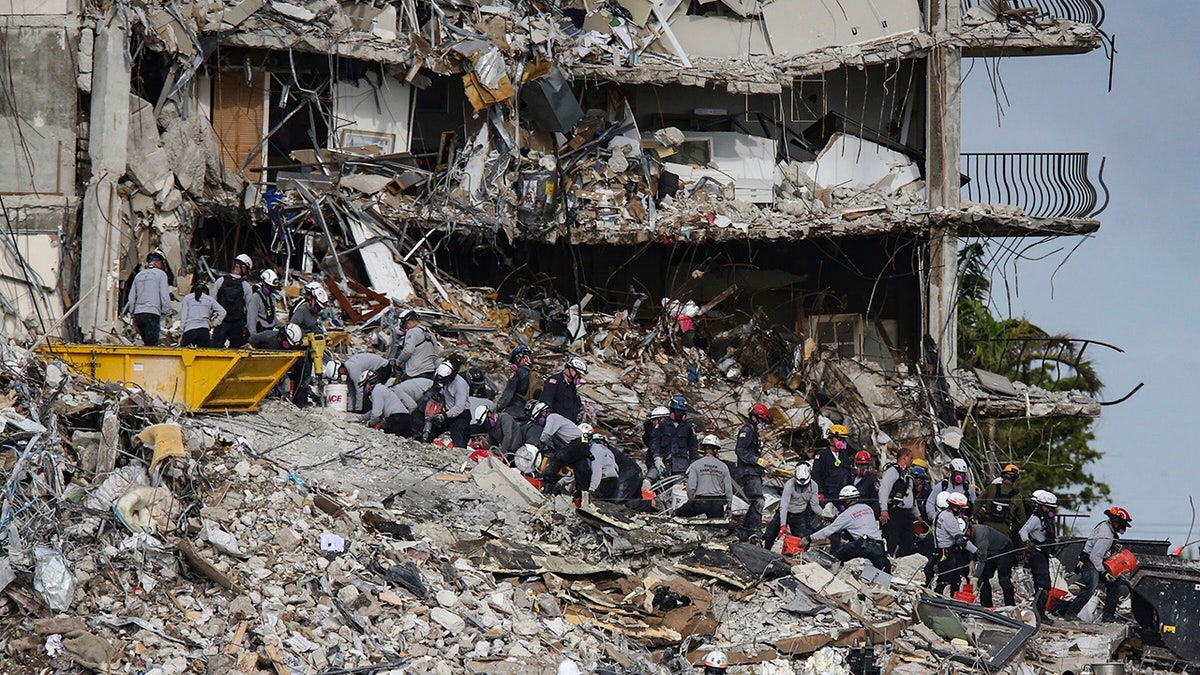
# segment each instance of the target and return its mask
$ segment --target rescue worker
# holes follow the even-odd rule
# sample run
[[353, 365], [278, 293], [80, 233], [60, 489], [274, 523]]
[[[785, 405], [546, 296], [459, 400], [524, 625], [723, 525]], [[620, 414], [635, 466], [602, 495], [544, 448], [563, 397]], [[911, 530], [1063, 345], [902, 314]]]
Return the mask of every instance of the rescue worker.
[[280, 286], [278, 275], [272, 269], [264, 269], [259, 276], [259, 283], [255, 285], [247, 299], [247, 305], [248, 325], [251, 336], [264, 331], [277, 329], [281, 323], [277, 317], [276, 302], [275, 296]]
[[[339, 363], [333, 359], [326, 361], [324, 374], [327, 380], [332, 380], [342, 376], [350, 383], [358, 382], [362, 374], [368, 370], [374, 372], [378, 383], [385, 384], [391, 376], [391, 367], [389, 361], [383, 356], [370, 352], [361, 352], [347, 357], [343, 362]], [[370, 402], [364, 398], [360, 388], [354, 387], [350, 393], [349, 402], [349, 412], [362, 412]]]
[[469, 426], [471, 413], [469, 409], [469, 388], [464, 378], [459, 374], [456, 362], [452, 359], [442, 360], [435, 370], [432, 388], [424, 395], [425, 402], [436, 401], [442, 410], [427, 418], [425, 405], [419, 405], [412, 411], [413, 429], [423, 429], [427, 440], [434, 438], [443, 433], [449, 433], [455, 448], [467, 448]]
[[218, 278], [212, 288], [212, 295], [226, 310], [225, 320], [214, 329], [212, 343], [214, 347], [221, 348], [227, 346], [234, 349], [244, 347], [249, 338], [252, 319], [249, 310], [248, 301], [253, 291], [247, 279], [253, 263], [247, 254], [240, 254], [234, 258], [233, 271]]
[[971, 529], [971, 539], [978, 549], [977, 556], [976, 576], [979, 590], [978, 595], [980, 605], [987, 608], [993, 608], [991, 579], [995, 574], [1002, 592], [1004, 606], [1015, 606], [1014, 586], [1012, 579], [1012, 572], [1016, 562], [1016, 554], [1013, 548], [1011, 538], [986, 524], [975, 524]]
[[878, 500], [880, 512], [880, 521], [890, 554], [896, 557], [903, 557], [916, 552], [914, 524], [921, 520], [915, 497], [915, 493], [912, 478], [908, 470], [912, 460], [912, 449], [901, 446], [897, 452], [896, 462], [890, 463], [884, 470], [880, 481]]
[[806, 536], [819, 528], [821, 506], [816, 482], [811, 478], [812, 466], [807, 462], [800, 462], [795, 467], [793, 477], [784, 483], [777, 511], [765, 528], [763, 545], [765, 549], [770, 550], [777, 539], [789, 533], [793, 536]]
[[930, 499], [933, 494], [926, 461], [919, 458], [914, 458], [910, 467], [909, 473], [913, 480], [914, 492], [921, 516], [925, 522], [931, 522], [936, 513], [936, 507], [930, 506]]
[[[305, 288], [301, 298], [294, 306], [289, 317], [289, 324], [298, 326], [304, 336], [323, 333], [320, 318], [321, 311], [329, 303], [328, 293], [325, 288], [316, 282], [310, 282]], [[290, 377], [292, 381], [292, 403], [301, 408], [309, 406], [309, 384], [313, 358], [311, 351], [306, 349], [303, 355], [291, 368]]]
[[713, 650], [706, 655], [702, 662], [704, 669], [704, 675], [726, 675], [728, 668], [728, 659], [724, 652], [717, 650]]
[[371, 409], [360, 417], [363, 423], [392, 435], [409, 436], [413, 427], [413, 422], [410, 410], [406, 408], [397, 396], [386, 387], [377, 385], [381, 383], [373, 371], [367, 370], [362, 373], [357, 383], [358, 388], [362, 390], [363, 399], [371, 398]]
[[525, 437], [518, 422], [507, 412], [496, 412], [491, 410], [485, 405], [477, 405], [472, 411], [471, 426], [487, 438], [489, 450], [502, 455], [506, 460], [511, 462], [516, 450], [525, 443]]
[[939, 511], [934, 523], [933, 532], [937, 573], [937, 579], [934, 589], [935, 593], [941, 594], [948, 589], [950, 596], [957, 592], [970, 562], [969, 554], [977, 553], [977, 548], [971, 540], [966, 519], [968, 512], [967, 497], [961, 493], [954, 492], [947, 494], [945, 501], [947, 508]]
[[489, 401], [497, 395], [495, 389], [491, 384], [481, 367], [477, 365], [472, 365], [467, 369], [465, 379], [468, 385], [469, 396], [472, 398], [488, 400]]
[[870, 506], [859, 501], [860, 496], [855, 486], [847, 485], [840, 490], [835, 504], [840, 513], [831, 524], [807, 536], [801, 538], [801, 544], [806, 547], [815, 542], [827, 540], [840, 533], [842, 538], [842, 544], [832, 553], [835, 557], [844, 562], [857, 558], [865, 558], [876, 568], [889, 574], [892, 570], [891, 563], [885, 551], [879, 524]]
[[943, 491], [950, 492], [960, 492], [968, 498], [969, 505], [973, 506], [977, 500], [977, 494], [969, 479], [968, 466], [965, 460], [961, 458], [953, 458], [949, 464], [950, 476], [931, 486], [930, 494], [926, 497], [925, 512], [933, 510], [935, 506], [934, 501], [936, 495]]
[[718, 519], [728, 517], [733, 497], [733, 482], [728, 466], [719, 458], [720, 450], [720, 442], [715, 435], [709, 434], [698, 444], [703, 456], [686, 468], [686, 489], [688, 501], [676, 510], [675, 515], [679, 517], [694, 517], [702, 514], [711, 519]]
[[265, 331], [252, 337], [251, 345], [256, 348], [278, 350], [297, 350], [302, 348], [303, 333], [299, 327], [289, 323], [275, 331]]
[[533, 404], [530, 414], [533, 421], [542, 428], [540, 439], [543, 455], [547, 455], [547, 463], [542, 477], [543, 491], [547, 494], [553, 494], [564, 468], [570, 467], [574, 475], [575, 497], [579, 497], [586, 486], [590, 485], [591, 479], [589, 441], [584, 440], [582, 430], [573, 422], [559, 414], [550, 412], [549, 404], [543, 401], [538, 401]]
[[197, 280], [192, 283], [191, 293], [183, 298], [180, 311], [181, 335], [180, 347], [209, 348], [211, 341], [211, 329], [213, 323], [220, 324], [226, 314], [225, 310], [212, 296], [208, 295], [208, 286], [203, 280]]
[[589, 462], [590, 478], [587, 489], [591, 494], [593, 499], [599, 501], [616, 501], [619, 484], [619, 468], [612, 450], [607, 446], [607, 437], [595, 433], [589, 426], [590, 450]]
[[744, 495], [749, 505], [743, 521], [735, 534], [743, 541], [749, 541], [758, 536], [762, 526], [763, 496], [762, 480], [767, 462], [761, 455], [762, 446], [759, 436], [760, 427], [769, 419], [769, 409], [762, 402], [755, 402], [748, 414], [746, 422], [740, 427], [736, 439], [735, 450], [737, 457], [738, 476], [741, 481]]
[[1044, 612], [1052, 585], [1050, 573], [1049, 560], [1054, 553], [1053, 549], [1057, 542], [1057, 528], [1056, 517], [1057, 497], [1053, 493], [1043, 490], [1035, 490], [1032, 494], [1033, 512], [1019, 531], [1019, 539], [1024, 542], [1026, 552], [1025, 561], [1033, 579], [1035, 592], [1033, 602], [1035, 611], [1040, 622], [1050, 624], [1054, 623]]
[[569, 445], [579, 440], [582, 435], [580, 428], [572, 421], [557, 413], [551, 412], [549, 404], [543, 401], [538, 401], [533, 404], [530, 414], [531, 420], [541, 427], [539, 438], [539, 446], [546, 451], [552, 451]]
[[872, 470], [872, 456], [867, 450], [861, 450], [856, 453], [854, 459], [854, 472], [851, 484], [855, 486], [864, 502], [870, 505], [878, 517], [879, 511], [878, 490], [878, 480]]
[[1004, 468], [1000, 476], [983, 490], [974, 505], [974, 518], [976, 522], [988, 525], [1011, 537], [1016, 534], [1018, 529], [1026, 522], [1025, 499], [1015, 484], [1021, 472], [1016, 465], [1008, 464]]
[[812, 471], [812, 478], [817, 485], [818, 490], [824, 501], [832, 501], [839, 493], [841, 488], [852, 483], [853, 475], [853, 460], [847, 442], [849, 432], [847, 428], [839, 423], [830, 427], [826, 446], [818, 448], [813, 458]]
[[655, 427], [650, 436], [650, 452], [663, 463], [665, 472], [661, 477], [685, 474], [689, 465], [698, 459], [697, 440], [692, 424], [687, 418], [687, 401], [681, 396], [674, 396], [668, 405], [669, 416]]
[[416, 311], [407, 308], [400, 316], [399, 321], [404, 331], [400, 351], [394, 359], [393, 369], [402, 380], [420, 378], [432, 380], [439, 363], [437, 354], [438, 347], [429, 330], [420, 325], [420, 318]]
[[1125, 508], [1113, 506], [1103, 512], [1107, 518], [1096, 526], [1084, 545], [1075, 569], [1080, 573], [1080, 591], [1071, 602], [1057, 604], [1051, 614], [1073, 620], [1081, 612], [1094, 594], [1101, 580], [1106, 585], [1106, 595], [1101, 618], [1102, 622], [1118, 622], [1115, 612], [1120, 602], [1130, 591], [1128, 584], [1122, 577], [1115, 577], [1106, 571], [1104, 561], [1117, 552], [1119, 538], [1131, 524], [1131, 516]]
[[536, 380], [531, 372], [533, 355], [531, 349], [525, 345], [518, 345], [512, 349], [509, 355], [512, 373], [506, 383], [496, 403], [496, 410], [507, 412], [516, 419], [523, 417], [525, 404], [529, 401], [536, 398], [534, 389]]
[[582, 406], [582, 402], [577, 392], [578, 385], [582, 383], [582, 376], [586, 374], [588, 369], [586, 361], [578, 356], [571, 356], [567, 360], [562, 372], [552, 375], [545, 380], [540, 400], [549, 404], [551, 411], [574, 423], [578, 423]]
[[661, 459], [655, 456], [650, 450], [651, 436], [655, 428], [665, 419], [669, 416], [670, 412], [666, 406], [656, 406], [650, 413], [644, 422], [642, 438], [643, 446], [646, 450], [646, 465], [647, 477], [653, 482], [658, 480], [664, 474], [665, 466]]
[[145, 346], [159, 346], [162, 318], [169, 315], [173, 310], [171, 303], [167, 275], [163, 270], [166, 261], [158, 252], [152, 252], [147, 258], [147, 266], [136, 274], [130, 284], [127, 301], [123, 313], [132, 313], [135, 327]]
[[642, 489], [644, 474], [640, 465], [628, 455], [622, 451], [608, 438], [604, 436], [594, 436], [612, 452], [617, 465], [619, 474], [616, 501], [633, 510], [641, 512], [652, 512], [657, 511], [651, 502], [643, 498]]

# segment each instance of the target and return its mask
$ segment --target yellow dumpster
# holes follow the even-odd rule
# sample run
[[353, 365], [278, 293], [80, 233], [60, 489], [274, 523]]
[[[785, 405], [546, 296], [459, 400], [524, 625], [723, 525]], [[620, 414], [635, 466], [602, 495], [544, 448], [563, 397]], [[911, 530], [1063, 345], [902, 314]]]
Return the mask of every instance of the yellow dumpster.
[[84, 344], [49, 344], [39, 350], [42, 356], [61, 358], [75, 372], [98, 380], [136, 386], [168, 402], [182, 404], [194, 411], [252, 411], [303, 352], [94, 345]]

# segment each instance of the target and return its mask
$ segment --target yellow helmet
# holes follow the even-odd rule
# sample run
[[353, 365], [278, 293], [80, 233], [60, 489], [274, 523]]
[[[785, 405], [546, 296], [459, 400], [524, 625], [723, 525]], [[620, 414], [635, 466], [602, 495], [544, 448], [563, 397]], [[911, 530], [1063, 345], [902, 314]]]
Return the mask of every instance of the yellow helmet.
[[927, 462], [923, 459], [917, 458], [912, 460], [911, 466], [916, 467], [925, 468], [923, 469], [928, 469]]
[[849, 435], [848, 429], [843, 425], [839, 424], [835, 424], [830, 427], [828, 434], [830, 436], [840, 436], [844, 437]]

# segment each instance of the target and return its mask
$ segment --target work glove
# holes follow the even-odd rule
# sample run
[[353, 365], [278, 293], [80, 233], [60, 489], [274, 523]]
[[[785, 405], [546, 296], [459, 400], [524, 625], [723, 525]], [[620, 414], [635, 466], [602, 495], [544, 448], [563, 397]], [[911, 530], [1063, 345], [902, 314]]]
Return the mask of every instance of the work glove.
[[808, 548], [811, 544], [811, 538], [808, 536], [801, 536], [800, 539], [800, 545], [804, 548]]
[[769, 462], [766, 458], [760, 457], [757, 461], [758, 466], [763, 467], [765, 467], [764, 468], [769, 466]]
[[373, 429], [380, 430], [382, 425], [381, 422], [378, 422], [371, 425]]
[[777, 538], [778, 537], [782, 537], [786, 535], [787, 534], [787, 530], [786, 526], [781, 526], [778, 532]]
[[1082, 573], [1084, 569], [1086, 562], [1085, 560], [1081, 558], [1082, 559], [1078, 560], [1074, 568], [1076, 573]]
[[431, 418], [431, 421], [436, 424], [443, 425], [445, 424], [447, 418], [445, 413], [438, 413]]
[[1111, 574], [1106, 572], [1103, 577], [1106, 582], [1111, 584], [1116, 581], [1116, 577]]

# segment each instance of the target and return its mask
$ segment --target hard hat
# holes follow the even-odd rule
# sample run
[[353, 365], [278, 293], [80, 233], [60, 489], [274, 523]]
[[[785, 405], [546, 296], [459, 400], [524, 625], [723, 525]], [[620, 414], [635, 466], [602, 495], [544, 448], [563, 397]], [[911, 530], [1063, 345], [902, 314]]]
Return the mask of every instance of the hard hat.
[[698, 445], [701, 447], [711, 447], [719, 449], [720, 447], [720, 440], [713, 434], [706, 434]]
[[323, 286], [319, 281], [313, 280], [305, 283], [304, 288], [305, 293], [309, 293], [310, 294], [319, 288], [322, 288]]
[[583, 675], [581, 670], [577, 664], [573, 661], [568, 659], [559, 664], [557, 671], [557, 675]]
[[688, 408], [685, 397], [679, 395], [672, 397], [672, 398], [667, 407], [671, 410], [686, 411]]
[[963, 473], [967, 473], [969, 469], [965, 460], [961, 458], [955, 458], [950, 461], [949, 468], [954, 472]]
[[312, 296], [313, 301], [320, 307], [323, 307], [327, 305], [329, 301], [329, 295], [324, 287], [314, 289]]
[[669, 409], [664, 406], [656, 406], [650, 413], [648, 417], [650, 420], [664, 418], [669, 416]]
[[592, 425], [585, 422], [578, 425], [580, 432], [585, 435], [589, 435], [594, 432], [594, 428]]
[[759, 418], [766, 421], [770, 415], [769, 408], [764, 404], [760, 402], [753, 403], [750, 413], [750, 416]]
[[196, 292], [207, 294], [209, 290], [207, 283], [203, 279], [198, 279], [193, 282], [191, 288], [191, 293], [198, 293]]
[[156, 249], [148, 254], [146, 261], [148, 265], [154, 262], [165, 262], [165, 258], [160, 251]]
[[1109, 518], [1122, 521], [1127, 525], [1131, 524], [1132, 520], [1130, 513], [1125, 508], [1114, 506], [1104, 512]]
[[860, 450], [855, 454], [854, 463], [857, 465], [870, 465], [872, 460], [870, 453], [865, 450]]
[[809, 483], [811, 479], [811, 466], [806, 462], [801, 462], [796, 464], [794, 469], [795, 479], [798, 484], [805, 485]]
[[607, 435], [601, 432], [594, 432], [591, 436], [593, 443], [603, 445], [607, 447], [609, 444], [610, 439]]
[[279, 286], [279, 282], [278, 275], [271, 269], [264, 269], [260, 274], [260, 281], [265, 285], [272, 288], [275, 288]]
[[479, 425], [483, 424], [487, 417], [490, 409], [485, 405], [479, 404], [473, 411], [471, 420], [471, 424], [475, 425]]
[[926, 461], [920, 458], [917, 458], [912, 460], [911, 466], [923, 469], [927, 469], [928, 465]]
[[682, 314], [691, 317], [695, 317], [699, 312], [699, 306], [694, 301], [690, 300], [683, 305]]
[[705, 657], [702, 663], [705, 667], [712, 667], [724, 669], [729, 666], [728, 658], [724, 652], [717, 650], [715, 650], [708, 653]]
[[325, 362], [323, 369], [323, 374], [326, 380], [332, 380], [336, 378], [340, 364], [337, 360], [331, 358]]
[[467, 378], [469, 382], [479, 384], [485, 381], [486, 377], [483, 371], [479, 366], [473, 365], [467, 370]]
[[582, 357], [576, 356], [570, 356], [567, 361], [566, 366], [575, 370], [582, 374], [586, 374], [588, 371], [588, 366], [586, 362]]
[[511, 350], [509, 357], [510, 362], [515, 363], [523, 357], [528, 356], [532, 359], [532, 352], [531, 348], [525, 345], [518, 345]]
[[406, 309], [399, 314], [399, 323], [402, 325], [410, 320], [419, 321], [420, 317], [416, 311], [410, 308], [411, 309]]
[[844, 437], [849, 435], [849, 430], [843, 425], [839, 424], [835, 424], [830, 427], [828, 432], [828, 436], [840, 436]]
[[949, 505], [961, 508], [964, 508], [968, 506], [968, 498], [963, 494], [959, 492], [953, 492], [948, 495], [947, 501]]
[[914, 465], [909, 468], [910, 475], [914, 477], [923, 479], [927, 477], [928, 473], [926, 468], [923, 466]]
[[950, 493], [947, 491], [941, 491], [935, 499], [936, 508], [939, 510], [944, 510], [949, 508], [949, 501]]
[[284, 331], [285, 339], [293, 345], [297, 345], [303, 340], [303, 331], [298, 325], [290, 323], [286, 325]]
[[1056, 506], [1058, 501], [1056, 495], [1048, 491], [1039, 489], [1034, 491], [1031, 496], [1033, 501], [1038, 504], [1045, 506]]
[[547, 413], [550, 408], [549, 404], [543, 401], [535, 401], [530, 410], [530, 419], [536, 419]]
[[1001, 473], [1002, 478], [1014, 481], [1019, 478], [1021, 471], [1015, 464], [1008, 464], [1003, 469]]
[[364, 387], [369, 384], [373, 384], [375, 381], [376, 374], [374, 370], [365, 370], [360, 376], [357, 384], [361, 387]]
[[247, 270], [251, 269], [253, 265], [251, 258], [245, 254], [240, 254], [235, 257], [234, 261], [236, 264], [240, 264], [246, 267]]
[[858, 489], [853, 485], [845, 485], [839, 492], [838, 500], [846, 501], [858, 499], [861, 495]]
[[449, 380], [454, 374], [454, 366], [449, 360], [444, 360], [437, 366], [434, 379], [437, 380]]

